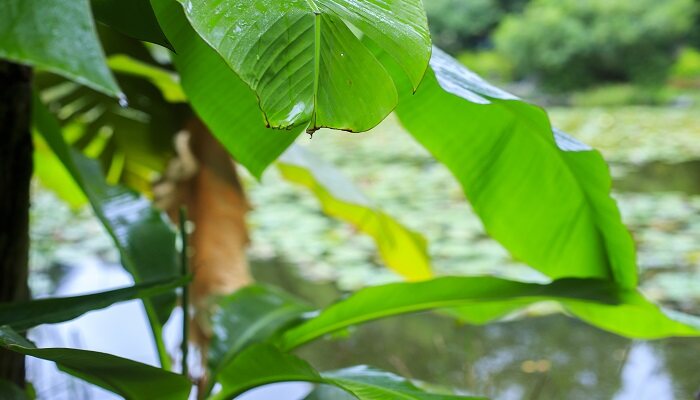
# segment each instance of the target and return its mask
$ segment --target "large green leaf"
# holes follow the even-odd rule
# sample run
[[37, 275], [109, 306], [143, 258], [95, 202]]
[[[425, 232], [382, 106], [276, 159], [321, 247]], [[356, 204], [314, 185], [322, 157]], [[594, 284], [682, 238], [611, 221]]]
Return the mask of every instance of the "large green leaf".
[[504, 245], [516, 258], [554, 278], [565, 277], [593, 277], [610, 279], [627, 288], [634, 288], [637, 282], [634, 249], [631, 236], [622, 224], [618, 209], [609, 192], [611, 184], [608, 168], [599, 153], [560, 132], [553, 130], [544, 111], [486, 83], [440, 50], [434, 49], [431, 68], [417, 94], [402, 97], [397, 113], [404, 127], [441, 162], [447, 166], [461, 184], [467, 197], [490, 235]]
[[395, 399], [418, 400], [444, 400], [471, 399], [469, 397], [429, 394], [419, 389], [407, 380], [393, 374], [364, 367], [357, 367], [320, 374], [303, 360], [293, 355], [281, 352], [276, 348], [267, 344], [257, 344], [246, 349], [224, 369], [220, 375], [221, 391], [211, 398], [215, 400], [230, 399], [248, 390], [267, 384], [291, 381], [302, 381], [327, 384], [341, 388], [361, 400], [376, 400]]
[[264, 170], [293, 142], [301, 131], [302, 127], [295, 129], [290, 132], [266, 129], [258, 107], [254, 92], [227, 66], [221, 57], [204, 42], [190, 26], [180, 6], [168, 0], [151, 0], [160, 24], [177, 53], [173, 58], [181, 78], [182, 86], [194, 109], [216, 137], [234, 157], [236, 161], [244, 166], [255, 176], [259, 178]]
[[372, 53], [355, 35], [349, 26], [359, 29], [396, 60], [416, 88], [425, 72], [430, 54], [430, 40], [425, 13], [420, 0], [203, 0], [180, 0], [194, 29], [220, 54], [227, 63], [256, 93], [268, 126], [285, 129], [305, 125], [310, 133], [322, 127], [354, 131], [365, 131], [377, 125], [396, 105], [398, 98], [392, 78]]
[[422, 282], [390, 284], [362, 289], [348, 298], [326, 308], [317, 316], [285, 332], [281, 340], [283, 349], [291, 349], [324, 335], [349, 326], [362, 323], [380, 318], [432, 309], [451, 308], [466, 305], [506, 300], [530, 299], [534, 300], [557, 299], [573, 299], [596, 303], [619, 304], [621, 293], [614, 283], [605, 280], [572, 278], [555, 281], [549, 284], [524, 283], [489, 277], [445, 277]]
[[149, 2], [145, 0], [91, 0], [92, 9], [96, 19], [106, 25], [133, 38], [161, 45], [170, 48], [170, 44], [160, 28], [152, 8]]
[[48, 70], [112, 96], [123, 96], [105, 62], [105, 57], [96, 34], [88, 0], [3, 0], [0, 5], [0, 58], [27, 64]]
[[67, 321], [78, 317], [87, 312], [105, 308], [119, 302], [140, 298], [145, 298], [169, 292], [189, 282], [190, 277], [182, 277], [178, 279], [141, 284], [114, 290], [78, 296], [57, 298], [48, 298], [16, 303], [0, 303], [0, 325], [6, 325], [15, 330], [22, 331], [41, 324], [49, 324]]
[[279, 290], [262, 286], [249, 286], [221, 299], [215, 303], [215, 308], [211, 320], [213, 335], [208, 350], [208, 362], [214, 378], [222, 366], [228, 364], [238, 353], [251, 344], [267, 340], [284, 328], [300, 320], [303, 314], [312, 310], [307, 304]]
[[155, 367], [105, 353], [74, 349], [62, 348], [37, 348], [31, 343], [6, 326], [0, 326], [0, 346], [22, 354], [56, 362], [62, 370], [91, 383], [130, 399], [152, 400], [157, 399], [187, 399], [191, 390], [191, 384], [187, 378]]
[[[83, 191], [90, 202], [96, 214], [114, 241], [120, 253], [123, 266], [133, 277], [137, 283], [173, 278], [179, 276], [178, 256], [175, 247], [176, 234], [161, 213], [155, 210], [148, 200], [120, 186], [111, 186], [107, 184], [98, 162], [86, 157], [69, 147], [65, 142], [57, 121], [35, 96], [33, 104], [33, 121], [34, 125]], [[154, 334], [154, 338], [164, 367], [170, 365], [161, 336], [162, 325], [166, 322], [177, 298], [174, 293], [157, 296], [143, 301]]]
[[390, 216], [372, 205], [358, 189], [342, 174], [300, 146], [291, 146], [278, 160], [277, 166], [284, 178], [307, 188], [314, 194], [321, 204], [325, 213], [331, 216], [347, 222], [374, 239], [382, 259], [387, 266], [408, 280], [422, 280], [432, 276], [426, 241], [423, 236], [406, 228]]

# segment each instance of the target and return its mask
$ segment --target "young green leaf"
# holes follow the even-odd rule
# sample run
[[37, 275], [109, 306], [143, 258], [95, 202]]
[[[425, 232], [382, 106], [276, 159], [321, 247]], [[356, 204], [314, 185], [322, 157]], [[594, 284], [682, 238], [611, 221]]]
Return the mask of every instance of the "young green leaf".
[[17, 303], [0, 303], [0, 325], [6, 325], [17, 331], [22, 331], [41, 324], [64, 322], [78, 317], [87, 312], [105, 308], [119, 302], [140, 298], [146, 298], [174, 291], [174, 289], [188, 283], [191, 277], [181, 277], [176, 279], [170, 279], [165, 281], [153, 282], [98, 293], [69, 297], [41, 299]]
[[[88, 158], [69, 147], [64, 140], [57, 121], [35, 96], [33, 103], [33, 125], [64, 165], [90, 202], [96, 214], [114, 241], [120, 253], [122, 264], [138, 283], [179, 277], [178, 259], [175, 244], [175, 232], [167, 222], [161, 212], [155, 210], [148, 200], [120, 186], [111, 186], [107, 184], [98, 162]], [[159, 295], [143, 301], [164, 368], [169, 362], [161, 336], [162, 326], [167, 320], [175, 304], [176, 298], [175, 293]]]
[[268, 126], [283, 129], [304, 125], [310, 133], [322, 127], [354, 131], [365, 131], [375, 126], [388, 115], [398, 102], [397, 93], [391, 76], [348, 26], [353, 26], [369, 37], [397, 61], [416, 89], [425, 71], [430, 54], [430, 40], [425, 13], [420, 0], [261, 0], [252, 2], [244, 0], [208, 0], [202, 1], [180, 0], [193, 27], [257, 95]]
[[291, 349], [322, 336], [346, 327], [385, 317], [433, 309], [450, 308], [466, 305], [503, 300], [531, 299], [535, 300], [554, 299], [574, 299], [597, 303], [618, 304], [620, 299], [620, 290], [610, 281], [591, 279], [563, 279], [547, 284], [524, 283], [489, 277], [445, 277], [422, 282], [410, 283], [398, 283], [372, 287], [360, 290], [348, 298], [326, 308], [317, 316], [285, 332], [281, 339], [282, 349]]
[[277, 166], [284, 178], [309, 189], [320, 202], [325, 213], [331, 216], [347, 222], [374, 239], [382, 259], [389, 268], [408, 280], [429, 279], [432, 275], [426, 240], [423, 236], [406, 228], [390, 216], [373, 206], [346, 177], [305, 149], [299, 146], [292, 146], [278, 159]]
[[293, 142], [302, 130], [302, 127], [289, 131], [278, 131], [265, 128], [264, 122], [260, 115], [255, 94], [196, 33], [189, 24], [180, 6], [168, 0], [151, 0], [160, 24], [177, 52], [173, 58], [181, 79], [182, 86], [192, 106], [214, 135], [240, 164], [244, 166], [255, 176], [259, 178], [264, 170]]
[[631, 236], [622, 223], [616, 203], [610, 196], [611, 182], [607, 166], [600, 155], [585, 145], [551, 128], [546, 112], [486, 83], [440, 50], [435, 48], [431, 62], [431, 69], [417, 93], [403, 97], [396, 113], [406, 129], [441, 162], [447, 166], [461, 184], [466, 195], [490, 235], [501, 243], [518, 259], [553, 278], [568, 277], [590, 277], [611, 279], [625, 288], [635, 288], [637, 280], [634, 249]]
[[88, 0], [3, 0], [0, 4], [0, 37], [3, 41], [0, 45], [0, 58], [35, 66], [58, 74], [111, 96], [118, 97], [123, 95], [106, 64], [105, 57], [96, 33]]
[[37, 348], [10, 328], [6, 326], [0, 326], [0, 346], [15, 352], [34, 357], [56, 362], [63, 371], [129, 399], [139, 400], [172, 399], [186, 400], [191, 390], [191, 384], [187, 378], [146, 364], [104, 353], [83, 350], [64, 348]]

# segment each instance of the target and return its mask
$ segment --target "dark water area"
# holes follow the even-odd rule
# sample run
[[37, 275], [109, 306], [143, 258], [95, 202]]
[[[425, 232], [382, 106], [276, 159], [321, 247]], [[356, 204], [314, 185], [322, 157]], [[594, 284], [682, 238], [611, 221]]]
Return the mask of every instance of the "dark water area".
[[[517, 399], [600, 399], [633, 400], [693, 399], [700, 390], [700, 338], [678, 338], [654, 341], [634, 341], [605, 332], [563, 315], [557, 315], [479, 326], [460, 325], [450, 318], [431, 313], [422, 313], [377, 321], [352, 329], [348, 335], [316, 342], [301, 349], [298, 353], [320, 370], [334, 369], [357, 364], [365, 364], [396, 372], [408, 377], [453, 389], [461, 393], [481, 395], [500, 400]], [[299, 279], [291, 268], [283, 268], [284, 263], [257, 264], [255, 271], [258, 280], [280, 286], [316, 304], [327, 304], [341, 294], [332, 284], [315, 284]]]

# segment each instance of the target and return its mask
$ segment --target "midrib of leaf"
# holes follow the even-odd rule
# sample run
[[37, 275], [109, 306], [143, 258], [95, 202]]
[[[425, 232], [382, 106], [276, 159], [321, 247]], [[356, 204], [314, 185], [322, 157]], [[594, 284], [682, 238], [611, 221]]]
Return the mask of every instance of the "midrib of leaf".
[[317, 126], [316, 122], [318, 98], [318, 94], [320, 74], [321, 44], [321, 11], [313, 0], [305, 0], [313, 12], [314, 14], [315, 33], [314, 38], [314, 71], [313, 94], [313, 111], [307, 132], [313, 133], [313, 127]]

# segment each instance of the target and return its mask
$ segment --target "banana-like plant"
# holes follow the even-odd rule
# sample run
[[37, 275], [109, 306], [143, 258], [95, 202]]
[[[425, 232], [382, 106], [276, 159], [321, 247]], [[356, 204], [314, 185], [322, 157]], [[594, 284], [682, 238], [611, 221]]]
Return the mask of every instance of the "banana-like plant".
[[[545, 111], [491, 85], [431, 45], [422, 0], [91, 0], [6, 0], [0, 4], [0, 59], [36, 68], [31, 110], [39, 178], [63, 197], [77, 203], [88, 201], [112, 238], [136, 286], [87, 296], [0, 304], [0, 347], [9, 351], [54, 361], [66, 372], [130, 399], [187, 399], [194, 386], [183, 363], [182, 374], [176, 374], [163, 344], [162, 329], [177, 301], [175, 287], [182, 286], [184, 310], [189, 311], [188, 239], [181, 227], [181, 254], [176, 249], [177, 233], [162, 211], [152, 204], [151, 180], [173, 168], [188, 169], [168, 161], [179, 151], [170, 146], [182, 130], [209, 132], [230, 156], [257, 178], [273, 163], [287, 180], [310, 189], [327, 215], [347, 222], [374, 239], [383, 263], [409, 282], [366, 288], [320, 311], [277, 289], [252, 285], [233, 292], [230, 285], [211, 293], [206, 302], [205, 359], [208, 379], [196, 383], [198, 398], [227, 399], [271, 382], [302, 381], [334, 386], [359, 399], [453, 399], [470, 397], [427, 393], [408, 380], [366, 366], [320, 372], [292, 353], [295, 348], [334, 332], [375, 319], [433, 309], [466, 321], [489, 322], [530, 303], [552, 299], [586, 322], [628, 337], [700, 336], [700, 320], [661, 309], [638, 293], [634, 245], [610, 193], [610, 175], [601, 154], [552, 127]], [[402, 127], [454, 175], [489, 234], [520, 260], [550, 278], [550, 283], [525, 283], [490, 277], [434, 277], [424, 238], [372, 204], [339, 173], [293, 142], [302, 131], [312, 134], [321, 128], [355, 132], [368, 131], [394, 111]], [[38, 324], [63, 322], [89, 311], [134, 298], [142, 298], [161, 363], [161, 369], [107, 354], [74, 349], [39, 349], [20, 335]], [[223, 173], [232, 187], [237, 184], [229, 163], [209, 165], [214, 177]], [[20, 397], [18, 389], [0, 383], [0, 390]], [[204, 273], [194, 267], [194, 289]]]

